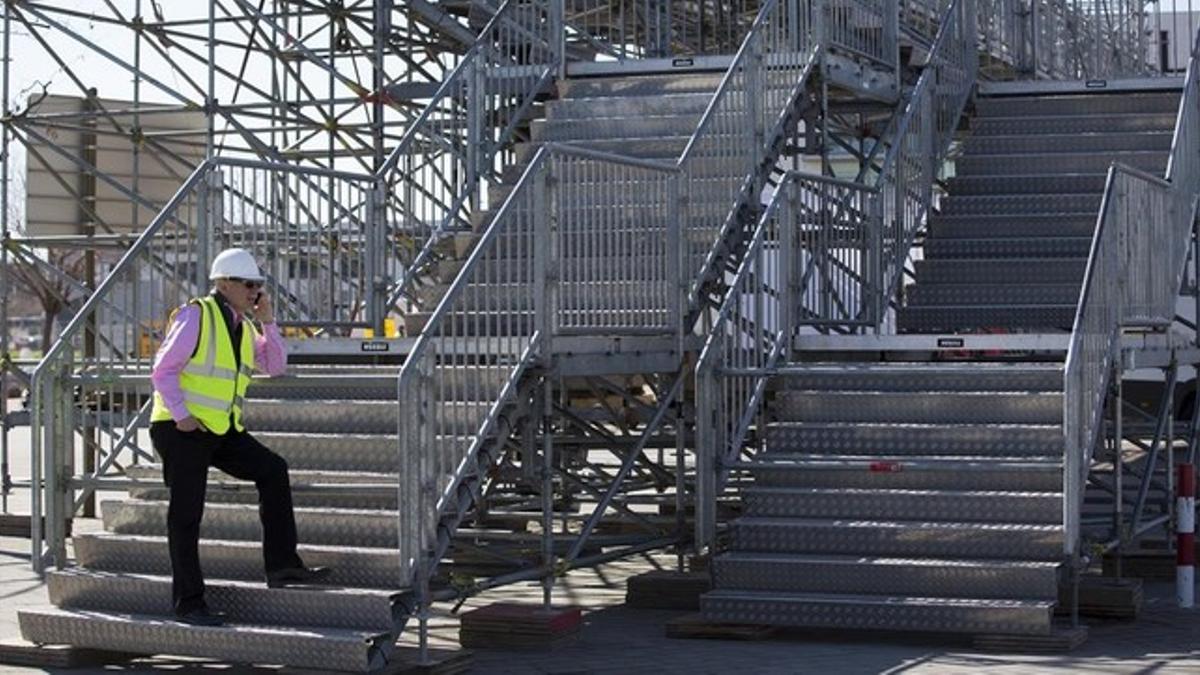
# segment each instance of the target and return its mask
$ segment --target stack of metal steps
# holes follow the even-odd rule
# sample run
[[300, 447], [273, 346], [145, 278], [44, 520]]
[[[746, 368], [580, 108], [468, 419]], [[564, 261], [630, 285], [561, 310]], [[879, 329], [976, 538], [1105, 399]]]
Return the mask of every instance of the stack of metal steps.
[[73, 537], [76, 567], [49, 573], [46, 580], [55, 611], [22, 611], [19, 618], [23, 637], [35, 643], [58, 643], [139, 653], [162, 653], [357, 672], [382, 667], [392, 656], [393, 614], [407, 581], [399, 578], [397, 510], [395, 367], [374, 370], [343, 367], [338, 375], [320, 371], [255, 382], [250, 388], [245, 420], [257, 438], [288, 461], [295, 497], [300, 553], [307, 564], [333, 566], [332, 585], [318, 590], [268, 589], [263, 580], [261, 536], [254, 486], [213, 471], [201, 534], [200, 553], [210, 607], [228, 613], [228, 625], [212, 628], [187, 627], [172, 620], [170, 568], [166, 537], [167, 491], [161, 484], [161, 465], [130, 466], [128, 476], [142, 481], [123, 499], [101, 502], [105, 532]]
[[1180, 95], [1177, 91], [1049, 96], [986, 97], [978, 99], [970, 137], [965, 141], [940, 212], [930, 219], [922, 257], [916, 264], [916, 284], [907, 289], [907, 303], [898, 313], [898, 328], [907, 332], [948, 332], [962, 330], [1067, 330], [1071, 329], [1109, 165], [1116, 160], [1161, 176], [1167, 162]]
[[734, 469], [741, 477], [744, 516], [730, 524], [729, 549], [712, 560], [714, 590], [701, 598], [702, 614], [709, 621], [817, 627], [972, 633], [1043, 634], [1049, 632], [1063, 553], [1061, 456], [1062, 372], [1057, 364], [814, 364], [776, 377], [762, 452]]

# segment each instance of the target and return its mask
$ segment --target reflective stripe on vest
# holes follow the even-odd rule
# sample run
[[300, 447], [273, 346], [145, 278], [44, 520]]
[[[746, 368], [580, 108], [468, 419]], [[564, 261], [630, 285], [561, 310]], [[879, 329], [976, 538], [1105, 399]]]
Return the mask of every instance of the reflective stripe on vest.
[[[239, 431], [243, 430], [241, 419], [246, 390], [253, 371], [254, 348], [257, 332], [249, 321], [243, 322], [242, 340], [238, 346], [241, 354], [241, 364], [237, 363], [227, 325], [216, 300], [210, 296], [194, 300], [201, 311], [201, 321], [196, 349], [180, 376], [180, 384], [188, 412], [213, 433], [225, 434], [232, 424]], [[173, 419], [160, 395], [155, 392], [151, 421], [163, 421]]]

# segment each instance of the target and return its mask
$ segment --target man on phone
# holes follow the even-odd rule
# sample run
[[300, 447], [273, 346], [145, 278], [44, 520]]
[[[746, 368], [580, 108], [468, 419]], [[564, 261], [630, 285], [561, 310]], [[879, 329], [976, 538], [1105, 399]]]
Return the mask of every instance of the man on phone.
[[330, 569], [306, 567], [297, 554], [297, 533], [286, 461], [257, 441], [242, 426], [242, 405], [253, 369], [276, 377], [286, 371], [286, 349], [276, 324], [270, 298], [262, 291], [264, 277], [250, 252], [234, 247], [220, 253], [213, 261], [210, 277], [214, 285], [210, 294], [190, 301], [175, 311], [165, 339], [157, 352], [152, 375], [154, 394], [150, 433], [153, 446], [162, 460], [164, 480], [170, 491], [168, 514], [168, 545], [172, 567], [174, 611], [178, 620], [190, 624], [212, 626], [223, 624], [224, 614], [210, 610], [204, 599], [204, 583], [199, 560], [199, 539], [209, 466], [214, 466], [233, 477], [254, 482], [258, 491], [266, 580], [270, 587], [319, 582], [329, 576]]

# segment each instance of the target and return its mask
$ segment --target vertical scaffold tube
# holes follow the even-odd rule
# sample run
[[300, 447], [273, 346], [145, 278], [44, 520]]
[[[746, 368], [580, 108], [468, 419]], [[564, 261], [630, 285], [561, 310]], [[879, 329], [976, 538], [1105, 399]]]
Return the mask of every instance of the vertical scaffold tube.
[[1195, 526], [1196, 504], [1195, 500], [1196, 474], [1194, 465], [1185, 463], [1178, 466], [1177, 495], [1177, 596], [1179, 607], [1190, 608], [1194, 606], [1195, 594]]

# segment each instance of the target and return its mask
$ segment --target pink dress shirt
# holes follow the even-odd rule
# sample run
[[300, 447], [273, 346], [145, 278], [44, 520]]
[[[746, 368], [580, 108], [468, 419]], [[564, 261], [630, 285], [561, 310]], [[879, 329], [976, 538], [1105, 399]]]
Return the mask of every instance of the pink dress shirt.
[[[162, 396], [166, 406], [176, 421], [182, 420], [190, 415], [184, 402], [184, 397], [179, 381], [180, 375], [191, 358], [198, 340], [201, 321], [201, 309], [190, 302], [178, 311], [163, 342], [157, 352], [151, 376], [153, 387]], [[286, 372], [287, 358], [286, 346], [275, 323], [264, 324], [262, 334], [258, 335], [254, 345], [255, 369], [270, 376], [282, 375]], [[237, 311], [233, 312], [235, 324], [242, 320]]]

